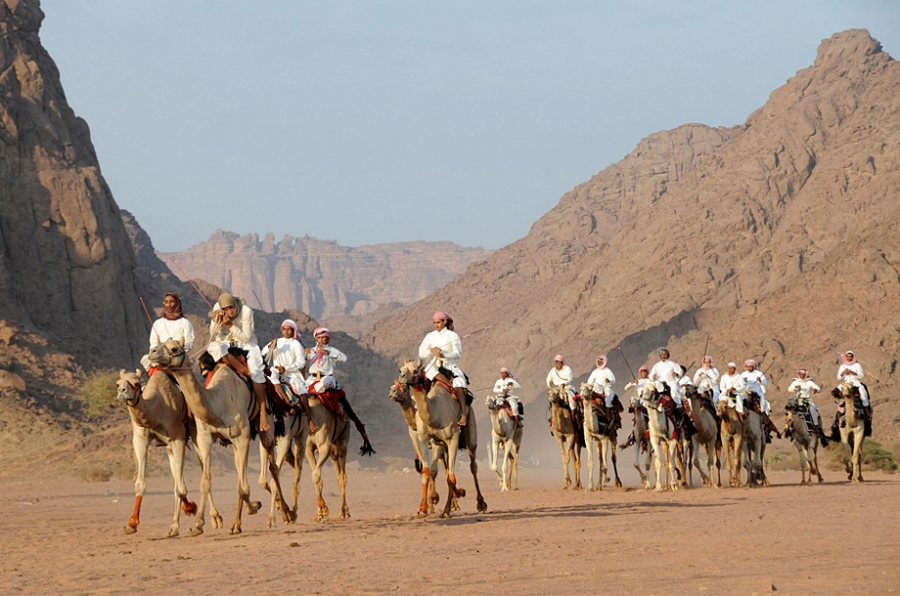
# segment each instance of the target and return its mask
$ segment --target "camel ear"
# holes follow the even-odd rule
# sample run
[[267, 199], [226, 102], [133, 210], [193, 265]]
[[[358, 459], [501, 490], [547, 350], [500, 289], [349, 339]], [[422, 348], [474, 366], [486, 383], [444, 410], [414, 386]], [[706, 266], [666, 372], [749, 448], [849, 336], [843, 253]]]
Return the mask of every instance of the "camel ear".
[[126, 373], [125, 369], [123, 367], [119, 372], [119, 379], [123, 378]]
[[142, 371], [140, 368], [136, 368], [135, 371], [136, 374], [139, 379], [140, 379], [142, 375]]
[[178, 339], [180, 340], [177, 340], [178, 345], [183, 349], [184, 347], [184, 340], [182, 339]]
[[419, 368], [421, 368], [422, 364], [422, 360], [421, 359], [417, 359], [416, 363], [416, 367]]

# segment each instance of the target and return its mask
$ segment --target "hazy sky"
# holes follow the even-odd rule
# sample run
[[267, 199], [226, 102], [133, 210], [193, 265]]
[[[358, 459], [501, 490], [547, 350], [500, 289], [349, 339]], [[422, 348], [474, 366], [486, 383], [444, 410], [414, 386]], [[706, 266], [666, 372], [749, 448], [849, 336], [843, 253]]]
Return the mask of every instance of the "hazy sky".
[[104, 174], [120, 207], [133, 212], [160, 250], [180, 250], [205, 239], [215, 230], [315, 236], [351, 245], [410, 240], [446, 240], [495, 248], [516, 240], [567, 191], [625, 155], [646, 135], [690, 122], [730, 126], [740, 123], [796, 71], [812, 64], [819, 41], [847, 28], [867, 28], [895, 58], [900, 54], [900, 3], [894, 0], [650, 1], [460, 1], [450, 2], [159, 0], [43, 0], [42, 41], [59, 67], [69, 103], [88, 122]]

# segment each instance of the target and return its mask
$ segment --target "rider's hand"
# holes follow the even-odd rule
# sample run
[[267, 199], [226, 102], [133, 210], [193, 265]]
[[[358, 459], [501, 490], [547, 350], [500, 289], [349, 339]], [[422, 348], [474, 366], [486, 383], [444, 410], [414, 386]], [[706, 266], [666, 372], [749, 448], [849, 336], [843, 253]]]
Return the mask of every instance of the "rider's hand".
[[434, 347], [435, 348], [431, 348], [431, 352], [434, 357], [439, 358], [443, 356], [442, 352], [440, 348]]

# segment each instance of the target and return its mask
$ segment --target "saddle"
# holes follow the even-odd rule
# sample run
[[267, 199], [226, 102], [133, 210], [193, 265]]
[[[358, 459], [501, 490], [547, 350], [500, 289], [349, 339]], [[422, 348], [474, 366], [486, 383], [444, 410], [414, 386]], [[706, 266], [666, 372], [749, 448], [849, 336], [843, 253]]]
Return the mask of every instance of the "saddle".
[[676, 415], [676, 405], [673, 398], [667, 394], [663, 394], [660, 398], [658, 403], [661, 407], [667, 421], [671, 422], [674, 430], [672, 438], [677, 440], [679, 430], [683, 431], [682, 426], [678, 423]]
[[337, 416], [339, 420], [344, 420], [344, 412], [340, 404], [341, 399], [346, 399], [346, 393], [341, 389], [329, 389], [320, 393], [316, 392], [310, 388], [309, 394], [319, 400], [326, 408]]

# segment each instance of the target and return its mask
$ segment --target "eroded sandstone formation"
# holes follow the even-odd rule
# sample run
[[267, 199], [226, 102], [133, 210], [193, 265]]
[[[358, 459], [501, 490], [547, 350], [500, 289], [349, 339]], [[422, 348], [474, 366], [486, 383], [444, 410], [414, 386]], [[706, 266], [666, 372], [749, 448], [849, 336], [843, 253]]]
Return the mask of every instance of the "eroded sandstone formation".
[[74, 345], [91, 348], [97, 356], [114, 361], [128, 360], [142, 331], [139, 306], [133, 284], [134, 259], [117, 204], [101, 174], [87, 124], [68, 105], [55, 64], [41, 44], [38, 32], [44, 15], [37, 0], [0, 0], [0, 316], [36, 327]]

